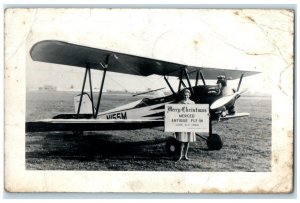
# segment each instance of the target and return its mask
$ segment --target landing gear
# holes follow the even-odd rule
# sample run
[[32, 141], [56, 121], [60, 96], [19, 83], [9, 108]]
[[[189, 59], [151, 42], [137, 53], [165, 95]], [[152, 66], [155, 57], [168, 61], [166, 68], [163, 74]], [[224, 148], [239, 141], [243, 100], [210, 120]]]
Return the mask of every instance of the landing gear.
[[206, 140], [208, 148], [211, 150], [219, 150], [223, 147], [223, 143], [220, 136], [217, 134], [212, 133], [212, 120], [210, 117], [209, 124], [209, 135]]
[[235, 114], [235, 110], [234, 106], [230, 107], [228, 110], [228, 114], [230, 115], [234, 115]]
[[179, 152], [180, 148], [179, 142], [174, 138], [172, 138], [166, 142], [166, 150], [168, 154], [172, 156], [176, 156]]
[[223, 143], [220, 136], [217, 134], [212, 134], [210, 135], [209, 135], [206, 142], [207, 142], [207, 145], [210, 150], [219, 150], [223, 147]]

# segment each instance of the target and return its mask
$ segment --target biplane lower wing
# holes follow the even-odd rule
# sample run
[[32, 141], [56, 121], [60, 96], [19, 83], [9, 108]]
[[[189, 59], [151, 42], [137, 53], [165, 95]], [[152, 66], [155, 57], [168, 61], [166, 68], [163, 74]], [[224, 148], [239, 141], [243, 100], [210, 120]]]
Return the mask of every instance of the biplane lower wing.
[[[26, 132], [38, 132], [61, 131], [96, 131], [117, 130], [133, 130], [137, 129], [159, 127], [164, 126], [164, 120], [139, 120], [135, 119], [117, 120], [97, 119], [89, 118], [85, 118], [85, 115], [81, 115], [82, 118], [78, 119], [69, 118], [65, 119], [66, 118], [56, 119], [47, 119], [38, 121], [30, 122], [26, 122]], [[220, 117], [220, 120], [229, 120], [229, 119], [245, 117], [249, 116], [249, 113], [237, 113], [234, 115], [227, 115], [224, 117]]]
[[46, 119], [40, 121], [30, 122], [26, 122], [26, 132], [38, 132], [61, 131], [94, 131], [117, 130], [132, 130], [144, 128], [150, 128], [162, 126], [164, 125], [164, 120], [136, 120], [132, 119], [122, 120], [117, 120], [95, 119]]

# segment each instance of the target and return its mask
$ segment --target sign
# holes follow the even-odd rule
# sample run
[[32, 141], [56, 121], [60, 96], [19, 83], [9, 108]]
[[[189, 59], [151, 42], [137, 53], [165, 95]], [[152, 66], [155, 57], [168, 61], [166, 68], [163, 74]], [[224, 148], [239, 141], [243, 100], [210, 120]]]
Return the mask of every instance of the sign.
[[208, 133], [209, 131], [209, 105], [207, 104], [169, 104], [165, 105], [165, 132], [199, 132]]

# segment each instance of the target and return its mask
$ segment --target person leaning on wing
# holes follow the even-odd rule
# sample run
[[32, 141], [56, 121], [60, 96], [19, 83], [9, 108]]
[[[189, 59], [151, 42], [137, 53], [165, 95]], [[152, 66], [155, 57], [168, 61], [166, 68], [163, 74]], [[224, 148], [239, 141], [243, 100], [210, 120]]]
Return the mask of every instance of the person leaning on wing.
[[[177, 161], [180, 161], [183, 157], [184, 159], [185, 160], [189, 160], [188, 156], [187, 156], [190, 142], [195, 142], [196, 140], [196, 136], [195, 132], [176, 132], [175, 134], [176, 140], [180, 142], [180, 152], [179, 157]], [[190, 100], [191, 93], [189, 89], [184, 89], [183, 92], [183, 100], [180, 101], [179, 104], [195, 104], [194, 101]]]

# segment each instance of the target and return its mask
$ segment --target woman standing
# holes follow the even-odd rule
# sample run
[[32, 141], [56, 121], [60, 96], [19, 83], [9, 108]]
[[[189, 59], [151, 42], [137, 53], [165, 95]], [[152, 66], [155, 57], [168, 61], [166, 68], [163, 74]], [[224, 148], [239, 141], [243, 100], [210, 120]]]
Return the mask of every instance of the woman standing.
[[[183, 157], [185, 160], [189, 160], [189, 159], [187, 155], [189, 147], [189, 142], [194, 142], [196, 141], [196, 137], [195, 132], [176, 132], [175, 134], [176, 138], [180, 143], [180, 153], [179, 157], [177, 161], [180, 161]], [[189, 99], [191, 95], [191, 93], [189, 89], [185, 89], [183, 92], [183, 100], [180, 101], [179, 104], [196, 104], [191, 100]], [[184, 153], [184, 157], [183, 155]]]

